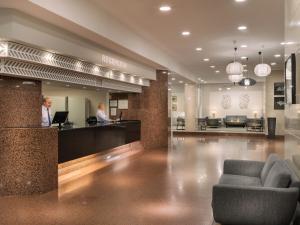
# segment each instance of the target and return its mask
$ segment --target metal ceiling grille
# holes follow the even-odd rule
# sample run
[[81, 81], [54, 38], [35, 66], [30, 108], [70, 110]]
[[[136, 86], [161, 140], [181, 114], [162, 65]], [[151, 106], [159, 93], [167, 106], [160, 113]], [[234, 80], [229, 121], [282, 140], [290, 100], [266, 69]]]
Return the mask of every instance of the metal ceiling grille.
[[[42, 79], [58, 80], [56, 81], [64, 80], [66, 82], [82, 84], [82, 82], [90, 82], [95, 79], [98, 83], [98, 78], [108, 79], [140, 86], [149, 86], [150, 84], [149, 80], [118, 72], [119, 71], [113, 71], [101, 66], [82, 61], [71, 57], [61, 55], [38, 49], [14, 42], [0, 42], [0, 57], [6, 59], [10, 59], [9, 64], [13, 64], [11, 59], [19, 60], [27, 63], [26, 66], [32, 68], [38, 68], [38, 71], [47, 70], [47, 73], [43, 73], [44, 75], [31, 74], [27, 72], [33, 72], [33, 69], [27, 69], [23, 67], [17, 70], [16, 66], [13, 67], [9, 66], [10, 69], [14, 68], [15, 72], [22, 73], [18, 75]], [[51, 76], [43, 77], [50, 72]], [[21, 63], [17, 65], [26, 65]], [[89, 79], [84, 78], [89, 76]], [[94, 78], [90, 78], [91, 75]], [[63, 73], [61, 69], [63, 69]]]

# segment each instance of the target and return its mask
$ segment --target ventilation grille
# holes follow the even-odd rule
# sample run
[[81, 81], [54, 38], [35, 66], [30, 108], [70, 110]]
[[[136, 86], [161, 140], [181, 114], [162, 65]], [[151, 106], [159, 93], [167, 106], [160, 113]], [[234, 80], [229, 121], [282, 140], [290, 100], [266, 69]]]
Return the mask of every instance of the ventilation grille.
[[150, 84], [149, 80], [141, 78], [137, 78], [133, 76], [128, 74], [124, 74], [117, 71], [113, 71], [107, 68], [94, 64], [82, 61], [74, 58], [53, 53], [35, 48], [30, 47], [25, 45], [13, 42], [0, 42], [0, 57], [5, 57], [7, 58], [21, 60], [21, 61], [33, 63], [45, 66], [49, 66], [54, 68], [68, 70], [68, 71], [91, 75], [95, 77], [102, 77], [108, 79], [129, 83], [142, 86], [149, 86]]

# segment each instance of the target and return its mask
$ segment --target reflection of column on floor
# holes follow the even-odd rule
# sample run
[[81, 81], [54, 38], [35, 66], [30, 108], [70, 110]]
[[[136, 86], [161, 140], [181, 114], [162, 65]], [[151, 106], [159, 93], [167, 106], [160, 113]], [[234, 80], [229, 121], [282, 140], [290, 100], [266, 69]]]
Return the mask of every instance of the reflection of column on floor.
[[195, 130], [196, 128], [196, 124], [197, 100], [197, 95], [196, 97], [197, 92], [197, 88], [193, 85], [185, 85], [184, 95], [185, 103], [185, 114], [186, 130], [191, 131]]

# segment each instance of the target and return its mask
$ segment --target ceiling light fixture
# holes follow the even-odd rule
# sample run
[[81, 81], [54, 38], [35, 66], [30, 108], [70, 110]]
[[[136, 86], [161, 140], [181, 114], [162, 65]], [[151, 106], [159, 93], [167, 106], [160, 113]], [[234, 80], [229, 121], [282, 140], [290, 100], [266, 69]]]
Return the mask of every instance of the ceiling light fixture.
[[259, 55], [261, 59], [261, 63], [255, 66], [254, 72], [257, 76], [261, 77], [265, 77], [269, 75], [270, 75], [271, 71], [271, 67], [267, 64], [263, 63], [263, 53], [261, 52], [259, 52]]
[[183, 31], [181, 34], [184, 36], [189, 36], [191, 34], [190, 31]]
[[248, 58], [246, 56], [242, 56], [241, 59], [244, 60]]
[[239, 26], [237, 29], [241, 31], [243, 31], [247, 30], [247, 26], [242, 25], [243, 26]]
[[175, 81], [177, 79], [173, 77], [173, 78], [170, 79], [173, 81]]
[[235, 0], [235, 1], [240, 3], [241, 2], [245, 2], [247, 0]]
[[184, 83], [182, 82], [184, 81], [179, 81], [180, 84]]
[[214, 71], [217, 73], [220, 73], [220, 71], [218, 70]]
[[198, 48], [197, 46], [196, 51], [202, 51], [203, 49], [199, 47]]
[[210, 68], [214, 69], [216, 67], [213, 65], [211, 65]]
[[207, 62], [211, 60], [209, 58], [205, 58], [205, 59], [202, 60], [206, 62]]
[[278, 64], [276, 62], [272, 62], [271, 65], [274, 66]]
[[[241, 63], [236, 61], [237, 49], [237, 47], [235, 47], [234, 50], [234, 61], [226, 66], [226, 71], [229, 76], [228, 77], [231, 82], [235, 83], [240, 81], [243, 77], [242, 75], [243, 71], [243, 67]], [[234, 41], [234, 46], [236, 43], [236, 41]]]
[[241, 48], [247, 48], [248, 46], [244, 44], [245, 45], [241, 45]]
[[274, 57], [277, 58], [281, 57], [281, 55], [279, 54], [275, 54]]
[[167, 5], [164, 5], [160, 6], [159, 10], [163, 12], [167, 12], [171, 11], [172, 7], [171, 9], [171, 6]]

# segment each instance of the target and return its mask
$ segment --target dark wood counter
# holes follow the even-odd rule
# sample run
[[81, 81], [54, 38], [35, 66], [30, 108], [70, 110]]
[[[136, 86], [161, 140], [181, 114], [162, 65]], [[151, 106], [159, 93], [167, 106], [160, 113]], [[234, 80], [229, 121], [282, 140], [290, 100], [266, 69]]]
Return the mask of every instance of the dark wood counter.
[[141, 132], [141, 122], [137, 120], [131, 120], [129, 121], [123, 121], [116, 123], [100, 124], [75, 128], [65, 128], [59, 131], [58, 138], [58, 162], [61, 163], [76, 159], [93, 154], [97, 153], [140, 140]]

